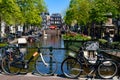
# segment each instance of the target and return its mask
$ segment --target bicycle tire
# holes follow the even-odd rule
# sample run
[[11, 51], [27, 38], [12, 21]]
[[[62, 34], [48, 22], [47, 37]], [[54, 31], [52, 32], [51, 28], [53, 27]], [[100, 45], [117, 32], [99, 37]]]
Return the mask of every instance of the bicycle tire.
[[[27, 60], [23, 60], [23, 62], [21, 62], [21, 63], [23, 67], [23, 68], [20, 69], [20, 73], [18, 74], [27, 74], [29, 72], [29, 64], [27, 65]], [[27, 66], [28, 68], [25, 68], [25, 63]]]
[[68, 58], [67, 58], [62, 62], [61, 69], [63, 74], [67, 77], [73, 79], [78, 78], [81, 74], [83, 69], [81, 64], [77, 59], [70, 57]]
[[46, 61], [44, 62], [48, 64], [48, 66], [45, 65], [42, 60], [40, 56], [38, 56], [38, 58], [36, 60], [35, 67], [37, 72], [41, 75], [46, 76], [53, 75], [56, 71], [58, 67], [58, 64], [55, 58], [51, 55], [43, 55], [43, 59]]
[[98, 74], [100, 77], [101, 78], [106, 79], [110, 79], [114, 77], [117, 73], [118, 70], [116, 69], [118, 69], [117, 66], [117, 65], [114, 61], [110, 60], [106, 60], [102, 62], [98, 67]]
[[20, 72], [20, 68], [12, 67], [11, 64], [13, 61], [14, 60], [11, 60], [7, 57], [9, 56], [5, 56], [4, 58], [3, 56], [2, 63], [2, 69], [5, 74], [14, 75], [18, 74]]

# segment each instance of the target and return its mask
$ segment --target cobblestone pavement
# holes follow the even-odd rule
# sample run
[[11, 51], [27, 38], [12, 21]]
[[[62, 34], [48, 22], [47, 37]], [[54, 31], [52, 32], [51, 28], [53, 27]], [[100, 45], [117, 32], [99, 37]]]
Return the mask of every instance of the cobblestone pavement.
[[28, 75], [6, 75], [0, 74], [0, 80], [120, 80], [120, 77], [119, 79], [116, 77], [115, 77], [112, 79], [88, 79], [82, 78], [74, 79], [70, 79], [62, 77], [56, 76], [43, 76], [33, 75], [30, 73], [26, 74]]

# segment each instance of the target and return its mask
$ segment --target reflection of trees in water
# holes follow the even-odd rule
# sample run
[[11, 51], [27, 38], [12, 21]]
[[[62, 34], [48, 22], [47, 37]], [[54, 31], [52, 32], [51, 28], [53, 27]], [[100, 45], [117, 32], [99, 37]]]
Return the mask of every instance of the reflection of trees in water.
[[54, 35], [51, 35], [50, 40], [51, 41], [49, 41], [52, 46], [57, 47], [58, 47], [59, 43], [60, 44], [59, 40], [60, 41], [59, 37]]
[[42, 46], [47, 47], [47, 46], [60, 47], [60, 43], [61, 45], [60, 41], [60, 37], [55, 35], [50, 35], [48, 34], [47, 38], [42, 37], [40, 41], [41, 41], [42, 45]]

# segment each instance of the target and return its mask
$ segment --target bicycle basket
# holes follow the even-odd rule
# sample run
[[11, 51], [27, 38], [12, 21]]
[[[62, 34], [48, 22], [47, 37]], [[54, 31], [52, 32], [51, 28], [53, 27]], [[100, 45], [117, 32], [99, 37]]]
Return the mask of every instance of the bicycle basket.
[[88, 61], [89, 63], [94, 64], [95, 64], [97, 60], [97, 56], [94, 55], [97, 55], [97, 52], [95, 51], [90, 52], [92, 51], [84, 51], [84, 56]]
[[99, 49], [99, 43], [97, 42], [92, 41], [88, 41], [85, 46], [86, 48], [86, 50], [95, 50]]

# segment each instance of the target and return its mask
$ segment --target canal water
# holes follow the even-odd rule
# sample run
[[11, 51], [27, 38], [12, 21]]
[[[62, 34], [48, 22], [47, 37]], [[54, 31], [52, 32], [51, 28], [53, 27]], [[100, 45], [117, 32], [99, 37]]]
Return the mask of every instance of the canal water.
[[[42, 46], [40, 47], [47, 47], [60, 48], [64, 48], [64, 42], [60, 36], [53, 35], [49, 34], [45, 35], [46, 36], [43, 35], [40, 39], [40, 44], [38, 44]], [[58, 75], [62, 74], [61, 69], [61, 64], [64, 59], [65, 59], [65, 55], [66, 51], [65, 50], [53, 49], [52, 52], [52, 54], [55, 58], [58, 63], [58, 68], [55, 74], [59, 74]], [[45, 50], [43, 51], [49, 52], [49, 50], [42, 49]]]

